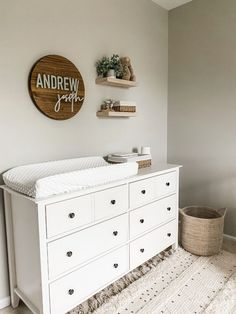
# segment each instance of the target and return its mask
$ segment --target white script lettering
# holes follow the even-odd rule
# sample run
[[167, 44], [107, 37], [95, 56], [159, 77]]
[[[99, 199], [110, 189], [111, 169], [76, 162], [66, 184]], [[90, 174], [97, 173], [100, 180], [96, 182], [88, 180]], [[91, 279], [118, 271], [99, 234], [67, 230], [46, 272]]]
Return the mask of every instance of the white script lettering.
[[63, 95], [59, 95], [58, 93], [58, 100], [56, 104], [55, 105], [54, 110], [55, 112], [59, 112], [61, 108], [61, 101], [63, 101], [64, 100], [67, 104], [67, 102], [71, 103], [71, 112], [74, 112], [74, 103], [76, 103], [78, 101], [83, 101], [84, 99], [84, 97], [81, 97], [77, 95], [77, 91], [69, 94]]

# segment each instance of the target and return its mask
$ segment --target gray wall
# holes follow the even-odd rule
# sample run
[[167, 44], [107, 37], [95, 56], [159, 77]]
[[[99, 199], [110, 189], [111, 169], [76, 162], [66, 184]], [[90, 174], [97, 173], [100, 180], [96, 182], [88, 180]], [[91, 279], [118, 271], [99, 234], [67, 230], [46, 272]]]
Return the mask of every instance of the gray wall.
[[195, 0], [190, 3], [171, 11], [169, 15], [169, 73], [168, 128], [168, 157], [169, 161], [183, 164], [181, 179], [181, 205], [185, 206], [193, 204], [206, 205], [218, 207], [228, 207], [228, 212], [226, 220], [225, 233], [236, 236], [236, 149], [235, 141], [236, 137], [236, 125], [235, 121], [236, 115], [236, 38], [235, 34], [236, 24], [235, 14], [236, 10], [236, 0]]
[[[0, 173], [14, 166], [35, 162], [89, 155], [104, 155], [111, 152], [120, 151], [128, 151], [135, 147], [139, 147], [143, 145], [151, 146], [154, 159], [161, 161], [166, 161], [167, 141], [167, 90], [168, 36], [168, 13], [149, 0], [72, 0], [68, 1], [58, 0], [23, 0], [19, 1], [9, 0], [0, 2], [0, 42], [1, 50], [0, 67], [1, 71], [0, 78], [1, 91], [0, 96], [0, 122], [1, 146]], [[48, 54], [58, 54], [69, 58], [79, 69], [85, 81], [86, 93], [86, 99], [79, 114], [67, 121], [55, 121], [48, 118], [39, 112], [33, 104], [29, 96], [27, 86], [28, 75], [32, 65], [37, 59]], [[96, 60], [105, 54], [110, 55], [114, 52], [131, 57], [140, 87], [128, 90], [97, 86], [94, 82], [96, 74], [94, 65]], [[135, 100], [138, 105], [138, 118], [124, 119], [99, 119], [95, 116], [101, 102], [104, 97], [115, 97], [124, 100]], [[5, 243], [3, 233], [2, 200], [0, 200], [0, 299], [8, 295], [6, 272]]]

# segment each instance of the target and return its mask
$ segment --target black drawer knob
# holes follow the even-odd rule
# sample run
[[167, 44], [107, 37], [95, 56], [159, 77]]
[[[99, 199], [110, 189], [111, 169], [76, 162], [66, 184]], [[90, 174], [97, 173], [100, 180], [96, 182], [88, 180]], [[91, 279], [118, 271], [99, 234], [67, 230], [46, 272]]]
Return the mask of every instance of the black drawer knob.
[[167, 236], [170, 237], [171, 237], [171, 233], [167, 233]]
[[114, 205], [116, 204], [116, 200], [111, 200], [111, 204]]
[[69, 257], [71, 257], [73, 255], [72, 251], [69, 251], [65, 254]]
[[170, 182], [166, 182], [166, 186], [170, 186]]
[[118, 231], [114, 231], [113, 234], [115, 236], [119, 235], [118, 234]]
[[144, 224], [142, 223], [144, 223], [144, 219], [140, 219], [140, 223]]
[[142, 190], [141, 192], [142, 194], [146, 194], [146, 190]]
[[145, 249], [143, 248], [141, 248], [140, 251], [142, 253], [144, 253]]
[[118, 268], [119, 265], [116, 263], [112, 266], [115, 268]]
[[171, 207], [167, 207], [167, 211], [171, 211]]
[[74, 289], [69, 289], [68, 292], [69, 295], [73, 295], [74, 293]]
[[69, 216], [69, 218], [73, 219], [75, 217], [75, 213], [70, 213]]

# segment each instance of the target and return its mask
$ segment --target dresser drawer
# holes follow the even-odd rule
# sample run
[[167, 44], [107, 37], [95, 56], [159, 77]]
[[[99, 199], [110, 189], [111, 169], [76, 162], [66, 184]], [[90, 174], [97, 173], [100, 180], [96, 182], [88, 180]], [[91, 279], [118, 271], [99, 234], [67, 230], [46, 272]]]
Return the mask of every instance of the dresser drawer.
[[122, 213], [127, 211], [128, 207], [128, 189], [127, 185], [124, 185], [120, 186], [105, 190], [94, 194], [95, 216], [95, 220], [99, 220], [107, 217], [111, 217]]
[[146, 204], [152, 201], [156, 198], [155, 183], [155, 176], [154, 178], [150, 178], [131, 183], [129, 187], [130, 187], [130, 207], [133, 208]]
[[52, 278], [102, 253], [106, 252], [106, 251], [124, 243], [128, 240], [128, 213], [99, 224], [52, 242], [48, 244], [49, 277]]
[[159, 228], [158, 228], [142, 237], [130, 243], [130, 268], [132, 269], [143, 263], [169, 246], [176, 242], [177, 238], [177, 222], [178, 221], [174, 220], [169, 223]]
[[46, 214], [47, 234], [48, 238], [52, 237], [57, 235], [74, 229], [87, 224], [91, 223], [93, 219], [93, 215], [92, 196], [90, 195], [79, 197], [52, 204], [46, 206]]
[[173, 195], [146, 205], [141, 207], [130, 212], [130, 238], [136, 237], [144, 232], [172, 219], [176, 218], [176, 208], [177, 196]]
[[172, 172], [153, 177], [135, 182], [130, 184], [130, 207], [135, 208], [149, 203], [161, 197], [166, 196], [172, 194], [176, 192], [177, 178], [176, 171]]
[[55, 282], [50, 285], [51, 314], [63, 314], [82, 302], [82, 301], [121, 276], [129, 270], [129, 251], [127, 245], [97, 260], [74, 272]]
[[176, 172], [169, 172], [171, 173], [164, 174], [156, 177], [156, 183], [155, 181], [156, 187], [156, 196], [159, 197], [160, 197], [172, 194], [176, 192], [177, 181], [177, 177]]

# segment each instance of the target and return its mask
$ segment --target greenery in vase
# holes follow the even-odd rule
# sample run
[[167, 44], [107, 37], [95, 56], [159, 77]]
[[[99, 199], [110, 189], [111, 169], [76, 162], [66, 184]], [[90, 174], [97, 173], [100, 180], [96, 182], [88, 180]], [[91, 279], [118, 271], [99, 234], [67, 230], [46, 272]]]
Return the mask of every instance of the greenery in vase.
[[106, 76], [108, 71], [109, 71], [110, 67], [110, 59], [107, 57], [103, 57], [102, 59], [96, 62], [97, 75], [100, 76]]
[[107, 75], [108, 71], [112, 69], [115, 71], [116, 77], [117, 77], [121, 78], [123, 74], [123, 67], [120, 60], [119, 55], [115, 54], [113, 54], [111, 58], [107, 57], [103, 57], [102, 59], [97, 61], [96, 64], [97, 75], [105, 77]]
[[116, 76], [116, 77], [120, 77], [119, 78], [123, 76], [123, 67], [121, 63], [119, 55], [115, 54], [114, 53], [110, 59], [110, 65], [111, 69], [114, 69]]

